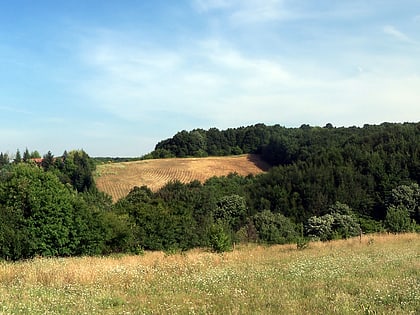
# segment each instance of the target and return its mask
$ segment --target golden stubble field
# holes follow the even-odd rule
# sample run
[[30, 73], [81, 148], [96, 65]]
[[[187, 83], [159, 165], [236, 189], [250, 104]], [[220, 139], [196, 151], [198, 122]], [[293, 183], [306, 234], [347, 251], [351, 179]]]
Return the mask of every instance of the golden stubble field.
[[13, 263], [0, 261], [0, 314], [206, 314], [420, 314], [420, 234], [388, 235], [365, 235], [360, 242], [358, 238], [323, 243], [319, 242], [310, 243], [307, 249], [297, 250], [295, 245], [261, 246], [254, 244], [240, 245], [232, 252], [217, 254], [201, 249], [195, 249], [184, 253], [168, 254], [161, 252], [147, 252], [141, 256], [92, 257], [37, 259]]
[[133, 187], [146, 185], [154, 192], [169, 182], [177, 180], [181, 182], [186, 183], [196, 180], [203, 182], [209, 178], [215, 176], [224, 176], [232, 173], [236, 173], [240, 175], [258, 174], [268, 170], [268, 165], [259, 159], [258, 155], [238, 155], [240, 156], [218, 157], [194, 158], [179, 158], [148, 160], [130, 162], [112, 163], [108, 163], [97, 166], [95, 178], [98, 189], [111, 195], [114, 201], [126, 196]]

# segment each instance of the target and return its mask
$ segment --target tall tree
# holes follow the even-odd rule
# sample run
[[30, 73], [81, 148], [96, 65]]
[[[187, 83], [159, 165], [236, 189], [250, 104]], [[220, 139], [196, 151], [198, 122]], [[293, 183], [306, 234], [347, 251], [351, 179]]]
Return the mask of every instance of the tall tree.
[[26, 148], [23, 155], [23, 162], [27, 162], [31, 159], [31, 155], [28, 149], [29, 148]]
[[93, 162], [85, 151], [81, 150], [75, 150], [69, 152], [64, 164], [65, 164], [65, 170], [69, 170], [69, 176], [74, 187], [77, 191], [81, 192], [90, 190], [95, 188], [95, 183], [93, 177], [93, 173], [95, 166]]
[[35, 150], [31, 152], [31, 158], [41, 158], [41, 157], [40, 153], [36, 150]]
[[50, 150], [49, 152], [48, 150], [47, 154], [44, 155], [42, 160], [41, 165], [45, 171], [47, 171], [51, 168], [53, 167], [54, 163], [54, 157]]
[[415, 220], [418, 223], [420, 223], [420, 186], [416, 183], [412, 183], [408, 185], [400, 185], [392, 190], [391, 195], [391, 206], [397, 207], [400, 206], [404, 207], [408, 212], [411, 218]]
[[0, 152], [0, 168], [1, 168], [6, 165], [8, 165], [10, 161], [9, 158], [8, 154], [6, 153]]
[[16, 164], [22, 162], [22, 159], [21, 154], [18, 148], [15, 155], [14, 162]]
[[11, 255], [10, 259], [30, 258], [36, 255], [49, 256], [62, 256], [100, 253], [104, 238], [99, 215], [95, 215], [89, 210], [84, 201], [67, 186], [63, 185], [53, 172], [45, 172], [33, 164], [20, 163], [13, 166], [0, 186], [0, 234], [11, 236], [13, 241], [2, 245], [0, 249], [4, 259], [6, 254]]

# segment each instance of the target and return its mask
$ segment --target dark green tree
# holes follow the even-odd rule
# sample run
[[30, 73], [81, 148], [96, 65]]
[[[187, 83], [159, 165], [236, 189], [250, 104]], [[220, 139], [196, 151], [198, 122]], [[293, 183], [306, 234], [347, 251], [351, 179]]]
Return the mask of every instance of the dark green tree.
[[54, 157], [50, 150], [49, 152], [48, 150], [47, 154], [44, 155], [41, 164], [41, 165], [45, 172], [46, 171], [50, 170], [54, 165]]
[[[3, 249], [4, 254], [12, 259], [28, 258], [36, 255], [47, 256], [63, 256], [100, 253], [102, 249], [102, 239], [104, 238], [100, 216], [90, 211], [85, 201], [76, 194], [72, 189], [62, 184], [54, 173], [46, 172], [32, 164], [19, 163], [12, 167], [7, 177], [3, 179], [0, 185], [0, 203], [4, 220], [1, 221], [0, 225], [4, 224], [0, 230], [6, 231], [13, 241], [8, 243], [7, 248]], [[11, 230], [16, 231], [11, 234]]]
[[8, 206], [0, 204], [0, 259], [11, 260], [15, 261], [30, 255], [29, 250], [32, 241], [28, 232], [30, 232], [25, 227], [25, 220], [23, 216], [23, 212], [19, 209], [14, 209]]
[[94, 163], [86, 152], [82, 150], [73, 150], [63, 155], [62, 159], [58, 162], [61, 173], [61, 179], [63, 183], [71, 183], [74, 188], [79, 192], [87, 191], [91, 189], [95, 189], [95, 183], [93, 177], [93, 172], [95, 169]]
[[26, 148], [23, 154], [23, 162], [25, 162], [25, 163], [30, 161], [31, 157], [31, 155], [28, 149], [29, 148]]
[[6, 165], [8, 165], [10, 161], [9, 158], [8, 154], [6, 153], [0, 152], [0, 168], [1, 168]]
[[22, 161], [22, 157], [18, 148], [15, 155], [14, 162], [15, 164], [23, 162]]

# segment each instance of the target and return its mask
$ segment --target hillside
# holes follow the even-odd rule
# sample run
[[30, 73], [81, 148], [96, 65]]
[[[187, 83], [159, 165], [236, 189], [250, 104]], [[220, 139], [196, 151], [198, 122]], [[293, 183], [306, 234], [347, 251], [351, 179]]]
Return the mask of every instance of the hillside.
[[97, 166], [95, 178], [98, 189], [111, 195], [114, 201], [126, 196], [133, 187], [146, 185], [154, 192], [169, 182], [177, 180], [186, 183], [196, 180], [203, 182], [207, 179], [214, 176], [222, 176], [237, 172], [239, 175], [258, 174], [268, 170], [268, 165], [261, 160], [257, 155], [240, 155], [238, 156], [217, 157], [195, 158], [177, 158], [146, 160], [130, 162], [112, 163], [108, 163]]

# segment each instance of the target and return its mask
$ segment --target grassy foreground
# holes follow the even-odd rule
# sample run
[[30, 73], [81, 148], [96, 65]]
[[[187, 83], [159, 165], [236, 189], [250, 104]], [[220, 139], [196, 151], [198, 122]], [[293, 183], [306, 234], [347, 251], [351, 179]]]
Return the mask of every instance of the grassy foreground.
[[64, 258], [60, 259], [38, 259], [15, 263], [0, 262], [0, 314], [420, 314], [420, 235], [416, 234], [382, 235], [365, 236], [360, 243], [358, 238], [342, 241], [324, 243], [311, 243], [308, 249], [299, 251], [293, 245], [265, 247], [252, 245], [238, 246], [235, 251], [221, 255], [195, 250], [182, 254], [168, 255], [158, 252], [146, 253], [142, 256]]

